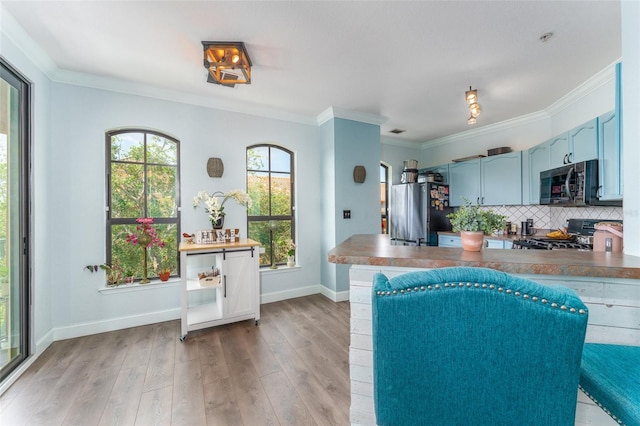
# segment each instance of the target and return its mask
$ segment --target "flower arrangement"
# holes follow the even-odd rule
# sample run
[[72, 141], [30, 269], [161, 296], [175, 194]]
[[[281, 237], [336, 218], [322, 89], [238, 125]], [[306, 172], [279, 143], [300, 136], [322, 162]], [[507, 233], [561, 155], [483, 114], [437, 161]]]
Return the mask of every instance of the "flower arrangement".
[[136, 232], [127, 236], [126, 241], [134, 245], [138, 244], [146, 247], [150, 247], [155, 245], [163, 249], [166, 243], [159, 238], [153, 224], [153, 218], [139, 218], [135, 220], [138, 224], [136, 227]]
[[135, 220], [138, 224], [136, 227], [136, 232], [127, 236], [126, 241], [134, 245], [140, 245], [143, 249], [143, 276], [140, 282], [142, 285], [150, 282], [147, 276], [148, 272], [147, 267], [147, 249], [155, 245], [160, 248], [164, 248], [166, 243], [159, 238], [155, 229], [152, 218], [139, 218]]
[[288, 256], [294, 256], [295, 254], [296, 245], [293, 240], [290, 240], [289, 244], [289, 248], [287, 252]]
[[226, 192], [217, 191], [211, 194], [205, 191], [200, 191], [194, 198], [193, 207], [196, 208], [202, 203], [204, 204], [205, 211], [208, 215], [213, 227], [224, 215], [224, 205], [229, 199], [233, 199], [237, 203], [248, 208], [252, 206], [252, 201], [248, 194], [244, 191], [239, 189], [236, 189]]

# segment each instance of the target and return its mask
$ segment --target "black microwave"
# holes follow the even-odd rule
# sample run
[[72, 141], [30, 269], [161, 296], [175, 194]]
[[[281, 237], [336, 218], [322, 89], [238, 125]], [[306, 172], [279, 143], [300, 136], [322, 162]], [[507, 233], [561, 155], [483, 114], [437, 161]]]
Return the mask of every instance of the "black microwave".
[[622, 206], [621, 201], [603, 201], [598, 199], [599, 184], [598, 177], [598, 160], [589, 160], [582, 162], [568, 164], [558, 168], [540, 172], [540, 205], [592, 206]]

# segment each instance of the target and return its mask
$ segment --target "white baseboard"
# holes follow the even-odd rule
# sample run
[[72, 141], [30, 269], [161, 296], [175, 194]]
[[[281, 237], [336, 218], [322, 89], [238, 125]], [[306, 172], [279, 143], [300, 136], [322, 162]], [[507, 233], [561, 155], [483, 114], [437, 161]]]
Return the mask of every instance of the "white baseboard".
[[264, 294], [261, 295], [261, 304], [270, 303], [294, 298], [307, 296], [315, 294], [321, 294], [326, 297], [335, 302], [345, 301], [349, 300], [349, 291], [337, 292], [331, 290], [321, 285], [313, 285], [311, 286], [303, 287], [284, 291]]
[[145, 325], [174, 320], [181, 318], [181, 310], [178, 308], [168, 310], [153, 312], [140, 315], [136, 315], [109, 319], [102, 321], [97, 321], [77, 324], [66, 327], [58, 327], [53, 330], [53, 340], [55, 341], [117, 330]]
[[326, 297], [335, 302], [349, 301], [349, 291], [336, 292], [327, 288], [323, 286], [321, 288], [321, 293]]
[[321, 285], [314, 285], [310, 286], [292, 289], [284, 291], [262, 294], [261, 295], [260, 303], [262, 304], [271, 303], [294, 298], [307, 296], [315, 294], [321, 293], [323, 286]]

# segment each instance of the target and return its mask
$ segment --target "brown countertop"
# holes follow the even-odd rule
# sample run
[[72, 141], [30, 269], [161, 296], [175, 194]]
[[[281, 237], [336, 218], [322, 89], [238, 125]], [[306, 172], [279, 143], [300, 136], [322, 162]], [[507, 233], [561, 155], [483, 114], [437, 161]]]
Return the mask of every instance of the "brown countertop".
[[460, 248], [400, 246], [391, 245], [388, 235], [366, 234], [352, 236], [330, 251], [328, 255], [328, 262], [339, 264], [348, 264], [427, 268], [437, 268], [457, 266], [485, 267], [515, 274], [535, 274], [640, 279], [640, 257], [625, 255], [621, 253], [609, 253], [569, 250], [506, 250], [490, 249], [479, 252], [467, 252]]

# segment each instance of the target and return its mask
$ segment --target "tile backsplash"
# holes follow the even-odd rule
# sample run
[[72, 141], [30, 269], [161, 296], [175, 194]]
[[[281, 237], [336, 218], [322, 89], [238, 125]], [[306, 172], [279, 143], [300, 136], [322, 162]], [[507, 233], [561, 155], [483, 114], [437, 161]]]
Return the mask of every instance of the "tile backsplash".
[[520, 228], [520, 223], [529, 219], [533, 219], [534, 228], [555, 229], [563, 226], [568, 219], [588, 219], [619, 220], [623, 220], [623, 211], [621, 207], [555, 207], [535, 205], [523, 205], [521, 206], [499, 206], [485, 207], [491, 209], [498, 213], [506, 216], [508, 221], [517, 224]]

